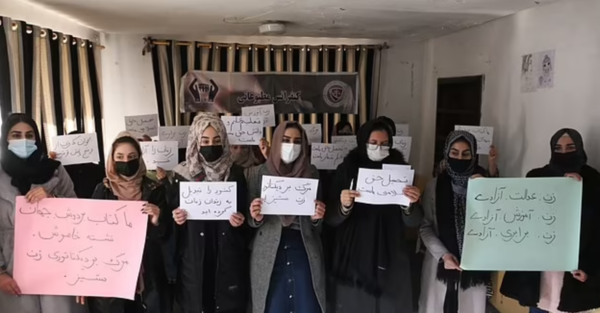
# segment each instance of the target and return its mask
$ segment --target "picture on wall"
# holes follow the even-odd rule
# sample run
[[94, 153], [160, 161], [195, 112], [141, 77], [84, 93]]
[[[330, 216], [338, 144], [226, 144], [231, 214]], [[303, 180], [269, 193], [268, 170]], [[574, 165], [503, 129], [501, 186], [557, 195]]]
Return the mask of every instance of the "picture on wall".
[[549, 89], [554, 87], [555, 50], [549, 50], [547, 51], [539, 52], [522, 56], [521, 65], [521, 93], [527, 93], [534, 92], [540, 89]]

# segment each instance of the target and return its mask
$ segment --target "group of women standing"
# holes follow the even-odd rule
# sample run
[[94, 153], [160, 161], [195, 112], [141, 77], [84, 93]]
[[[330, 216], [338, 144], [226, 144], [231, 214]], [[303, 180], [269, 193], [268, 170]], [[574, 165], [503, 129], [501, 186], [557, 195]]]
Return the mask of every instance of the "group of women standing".
[[[30, 117], [14, 113], [3, 123], [0, 146], [0, 306], [2, 312], [39, 313], [90, 312], [94, 313], [171, 312], [175, 301], [182, 313], [280, 313], [287, 312], [310, 313], [326, 312], [347, 313], [413, 313], [411, 279], [410, 250], [405, 236], [407, 227], [418, 227], [425, 252], [419, 306], [419, 313], [485, 313], [487, 289], [491, 283], [491, 273], [463, 271], [460, 267], [466, 207], [466, 193], [470, 179], [498, 174], [495, 162], [488, 171], [478, 166], [475, 138], [467, 132], [455, 131], [448, 136], [443, 163], [421, 197], [420, 189], [409, 185], [401, 191], [410, 199], [410, 206], [363, 204], [354, 201], [360, 194], [355, 190], [359, 168], [381, 169], [384, 164], [407, 165], [402, 153], [392, 148], [395, 125], [389, 118], [377, 118], [366, 123], [358, 131], [357, 144], [332, 175], [330, 184], [320, 183], [313, 216], [275, 216], [262, 214], [261, 183], [263, 176], [319, 179], [319, 171], [310, 164], [309, 141], [300, 123], [284, 122], [276, 128], [270, 148], [263, 143], [258, 154], [247, 148], [230, 146], [224, 124], [218, 116], [200, 112], [191, 126], [184, 160], [170, 173], [159, 171], [156, 181], [148, 178], [138, 140], [123, 132], [113, 143], [106, 165], [106, 176], [89, 196], [94, 199], [145, 201], [144, 213], [148, 214], [148, 230], [135, 301], [107, 298], [22, 295], [17, 282], [12, 278], [15, 198], [22, 195], [32, 203], [48, 197], [77, 197], [72, 181], [60, 163], [47, 157], [37, 127]], [[598, 237], [600, 174], [588, 165], [581, 137], [575, 130], [560, 130], [551, 140], [552, 157], [548, 166], [529, 172], [532, 177], [569, 176], [584, 182], [580, 262], [580, 270], [570, 273], [511, 272], [506, 274], [501, 292], [537, 312], [583, 312], [600, 306], [600, 255]], [[236, 182], [238, 211], [227, 221], [188, 220], [186, 211], [179, 207], [179, 182], [224, 182]], [[321, 228], [326, 225], [330, 229], [323, 238]], [[342, 125], [339, 133], [348, 133], [347, 125]]]

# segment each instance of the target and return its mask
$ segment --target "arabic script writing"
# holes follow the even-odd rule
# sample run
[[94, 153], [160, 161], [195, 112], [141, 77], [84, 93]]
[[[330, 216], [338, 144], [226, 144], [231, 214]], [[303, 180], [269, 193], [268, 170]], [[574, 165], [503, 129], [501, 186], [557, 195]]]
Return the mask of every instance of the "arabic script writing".
[[125, 117], [126, 130], [135, 134], [140, 135], [147, 135], [153, 137], [158, 135], [158, 126], [159, 128], [158, 120], [158, 116], [155, 114], [151, 115], [129, 116]]
[[93, 133], [91, 134], [83, 134], [59, 136], [55, 138], [54, 142], [55, 142], [54, 152], [56, 153], [56, 157], [63, 165], [67, 165], [91, 163], [99, 163], [99, 157], [97, 135]]
[[237, 188], [235, 182], [180, 182], [180, 207], [186, 210], [188, 215], [188, 219], [193, 220], [228, 220], [237, 210]]
[[331, 144], [313, 143], [311, 147], [311, 164], [315, 165], [317, 169], [324, 170], [335, 170], [338, 165], [342, 163], [344, 159], [351, 149], [351, 146], [347, 145], [339, 144]]
[[403, 193], [403, 189], [412, 182], [413, 178], [409, 176], [410, 171], [367, 169], [360, 167], [358, 177], [357, 191], [360, 193], [360, 197], [356, 198], [356, 202], [379, 205], [390, 204], [394, 204], [408, 206], [411, 202]]
[[140, 142], [140, 147], [141, 145], [143, 159], [148, 170], [155, 170], [159, 167], [166, 170], [172, 170], [178, 165], [178, 142], [174, 141], [160, 141], [158, 142]]
[[264, 201], [260, 212], [264, 215], [300, 215], [309, 216], [314, 215], [316, 195], [317, 197], [318, 180], [314, 179], [280, 177], [268, 176], [263, 176], [261, 188], [261, 197]]
[[178, 141], [178, 149], [183, 149], [187, 148], [188, 139], [189, 131], [189, 126], [168, 126], [166, 127], [160, 127], [159, 132], [159, 141]]
[[250, 116], [222, 116], [221, 118], [225, 125], [228, 137], [229, 143], [233, 145], [258, 145], [263, 136], [263, 125], [264, 121], [262, 117]]

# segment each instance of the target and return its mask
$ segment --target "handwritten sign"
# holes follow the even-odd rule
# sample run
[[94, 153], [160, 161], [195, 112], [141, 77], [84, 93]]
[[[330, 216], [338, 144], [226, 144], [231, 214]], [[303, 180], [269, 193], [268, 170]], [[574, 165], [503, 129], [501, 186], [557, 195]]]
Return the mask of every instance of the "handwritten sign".
[[189, 131], [190, 126], [169, 126], [165, 127], [159, 127], [159, 141], [178, 141], [178, 149], [183, 149], [187, 148], [188, 139]]
[[228, 220], [237, 210], [237, 187], [235, 182], [180, 182], [180, 207], [186, 210], [188, 215], [188, 219], [193, 220]]
[[357, 147], [357, 141], [356, 136], [352, 135], [354, 136], [332, 136], [332, 143], [334, 144], [338, 144], [348, 146], [352, 149]]
[[67, 165], [91, 163], [99, 163], [100, 159], [98, 149], [97, 135], [94, 133], [90, 134], [83, 134], [59, 136], [54, 138], [55, 145], [53, 150], [56, 154], [56, 159], [62, 163], [62, 165]]
[[157, 114], [153, 114], [149, 115], [129, 116], [125, 117], [126, 130], [129, 132], [135, 133], [143, 135], [148, 135], [149, 137], [153, 137], [158, 135], [158, 130], [159, 126]]
[[302, 127], [305, 131], [307, 135], [309, 143], [311, 144], [316, 143], [321, 143], [322, 141], [322, 128], [321, 124], [302, 124]]
[[[390, 170], [403, 171], [412, 170], [412, 167], [409, 165], [390, 164], [389, 164], [383, 164], [382, 167], [383, 170]], [[412, 185], [412, 182], [410, 182], [409, 185]], [[412, 173], [414, 174], [414, 172]], [[412, 176], [414, 177], [414, 175]]]
[[398, 150], [398, 151], [402, 152], [406, 161], [408, 162], [410, 157], [411, 148], [412, 142], [412, 137], [408, 137], [394, 136], [393, 139], [393, 148]]
[[263, 117], [264, 127], [272, 127], [276, 126], [274, 104], [270, 104], [268, 105], [264, 105], [252, 106], [242, 107], [242, 116], [258, 116]]
[[395, 124], [396, 129], [396, 133], [395, 136], [409, 136], [409, 124]]
[[464, 244], [461, 267], [467, 270], [570, 271], [578, 268], [582, 183], [569, 178], [497, 178], [489, 179], [481, 178], [469, 181], [467, 200], [466, 220], [464, 234]]
[[454, 130], [461, 130], [466, 131], [474, 135], [477, 141], [477, 154], [488, 155], [493, 141], [493, 127], [466, 126], [462, 126], [456, 125]]
[[14, 262], [14, 278], [24, 294], [111, 297], [133, 299], [139, 273], [146, 236], [148, 216], [141, 213], [143, 202], [111, 201], [49, 198], [33, 204], [27, 203], [24, 197], [17, 197], [16, 204]]
[[157, 142], [140, 142], [140, 144], [144, 161], [148, 170], [155, 170], [159, 167], [165, 170], [173, 170], [178, 164], [178, 142], [174, 141], [161, 141]]
[[348, 146], [341, 145], [335, 144], [331, 144], [313, 143], [311, 147], [311, 164], [315, 165], [317, 169], [326, 170], [335, 170], [342, 162], [350, 150]]
[[233, 145], [258, 145], [263, 137], [263, 117], [249, 116], [222, 116], [221, 118], [225, 125], [228, 136], [229, 143]]
[[315, 202], [317, 195], [318, 179], [293, 178], [268, 176], [262, 176], [261, 197], [263, 201], [261, 212], [264, 215], [288, 215], [311, 216], [315, 214]]
[[391, 204], [407, 206], [410, 205], [410, 201], [403, 193], [403, 189], [408, 185], [412, 184], [413, 177], [410, 176], [410, 171], [383, 170], [359, 168], [358, 181], [356, 189], [361, 195], [355, 199], [355, 202], [378, 205], [387, 205]]

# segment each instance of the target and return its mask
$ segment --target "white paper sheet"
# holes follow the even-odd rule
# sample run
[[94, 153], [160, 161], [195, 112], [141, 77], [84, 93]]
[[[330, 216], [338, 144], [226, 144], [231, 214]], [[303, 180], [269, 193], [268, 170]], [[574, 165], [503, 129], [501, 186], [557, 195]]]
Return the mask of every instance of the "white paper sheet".
[[[403, 190], [407, 185], [411, 185], [414, 175], [414, 171], [381, 170], [360, 168], [358, 176], [358, 181], [356, 190], [360, 193], [360, 197], [355, 198], [355, 202], [378, 205], [394, 204], [406, 206], [410, 205], [410, 200], [403, 194]], [[411, 177], [410, 175], [411, 171], [413, 172]]]
[[100, 159], [98, 146], [97, 135], [96, 133], [92, 133], [88, 134], [80, 134], [60, 136], [55, 137], [53, 141], [55, 145], [53, 150], [56, 154], [56, 159], [62, 163], [62, 165], [67, 165], [91, 163], [99, 163]]
[[242, 116], [258, 116], [263, 117], [264, 127], [272, 127], [276, 126], [274, 104], [270, 104], [268, 105], [260, 105], [254, 106], [242, 107]]
[[401, 151], [404, 156], [405, 160], [408, 162], [410, 158], [411, 149], [412, 141], [412, 137], [400, 136], [397, 136], [393, 137], [394, 144], [393, 142], [393, 148], [398, 150]]
[[180, 207], [187, 211], [187, 220], [228, 220], [237, 210], [237, 187], [235, 182], [180, 182]]
[[178, 148], [181, 149], [187, 148], [188, 138], [190, 126], [167, 126], [159, 128], [159, 141], [178, 141]]
[[321, 124], [302, 124], [302, 126], [306, 133], [310, 144], [315, 143], [321, 143], [322, 141], [322, 128]]
[[311, 164], [315, 165], [317, 169], [324, 170], [335, 170], [339, 164], [341, 164], [343, 160], [350, 150], [350, 146], [346, 145], [331, 144], [313, 143], [311, 147]]
[[157, 114], [151, 114], [149, 115], [127, 116], [126, 115], [125, 120], [126, 130], [130, 132], [142, 135], [146, 135], [150, 137], [158, 136], [159, 120]]
[[142, 156], [148, 170], [156, 170], [158, 166], [167, 171], [172, 170], [178, 165], [178, 142], [174, 141], [161, 141], [157, 142], [139, 142], [142, 150]]
[[493, 144], [493, 127], [466, 126], [456, 125], [454, 130], [461, 130], [466, 131], [472, 134], [476, 137], [477, 143], [477, 154], [488, 155], [492, 144]]
[[319, 181], [316, 179], [294, 178], [267, 176], [263, 176], [261, 190], [261, 198], [263, 202], [261, 210], [261, 214], [266, 215], [288, 215], [311, 216], [315, 214], [315, 203]]
[[228, 136], [229, 143], [233, 145], [258, 145], [263, 137], [263, 117], [249, 116], [222, 116], [221, 118], [225, 125]]

